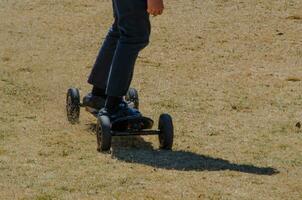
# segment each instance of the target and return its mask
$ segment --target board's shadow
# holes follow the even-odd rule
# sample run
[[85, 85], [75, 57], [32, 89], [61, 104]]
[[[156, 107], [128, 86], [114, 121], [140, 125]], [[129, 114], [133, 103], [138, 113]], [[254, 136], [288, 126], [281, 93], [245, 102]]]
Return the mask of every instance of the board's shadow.
[[141, 137], [133, 137], [129, 138], [115, 138], [113, 141], [112, 156], [117, 159], [123, 161], [131, 163], [138, 163], [151, 166], [157, 168], [170, 169], [184, 171], [216, 171], [227, 170], [262, 175], [271, 175], [279, 173], [276, 169], [269, 167], [261, 167], [255, 166], [251, 164], [243, 164], [231, 163], [230, 161], [219, 158], [214, 158], [209, 156], [201, 155], [192, 152], [184, 151], [162, 151], [153, 149], [151, 143], [147, 142]]

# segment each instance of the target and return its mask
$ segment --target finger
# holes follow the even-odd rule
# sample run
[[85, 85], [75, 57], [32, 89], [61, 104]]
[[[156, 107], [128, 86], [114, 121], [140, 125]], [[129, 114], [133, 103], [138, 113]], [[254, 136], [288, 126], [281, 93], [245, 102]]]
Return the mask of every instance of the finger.
[[150, 8], [148, 8], [147, 12], [152, 15], [154, 15], [152, 14], [156, 11], [154, 9]]
[[150, 15], [155, 16], [156, 16], [156, 11], [152, 9], [151, 9], [149, 13]]
[[151, 15], [156, 16], [157, 16], [157, 14], [156, 10], [151, 10], [150, 13]]
[[158, 11], [159, 10], [154, 10], [153, 13], [153, 15], [157, 16], [159, 14]]
[[153, 15], [157, 16], [158, 15], [162, 14], [161, 13], [160, 9], [157, 9], [153, 11]]

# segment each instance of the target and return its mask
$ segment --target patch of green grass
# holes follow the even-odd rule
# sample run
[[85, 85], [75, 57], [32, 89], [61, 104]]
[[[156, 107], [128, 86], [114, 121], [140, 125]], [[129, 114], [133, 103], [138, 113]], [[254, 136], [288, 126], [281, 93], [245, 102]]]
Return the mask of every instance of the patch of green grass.
[[287, 150], [289, 147], [289, 145], [285, 144], [281, 144], [277, 146], [281, 149], [279, 150]]
[[175, 109], [179, 107], [180, 107], [180, 105], [172, 99], [167, 99], [169, 100], [165, 100], [154, 103], [156, 105], [162, 108], [171, 109]]
[[33, 199], [36, 200], [51, 200], [56, 198], [52, 195], [48, 194], [41, 194], [37, 196]]
[[5, 137], [4, 134], [0, 133], [0, 141], [3, 141]]
[[62, 186], [56, 189], [67, 192], [74, 192], [77, 191], [73, 188], [70, 188], [66, 186]]
[[219, 191], [215, 191], [211, 194], [207, 195], [207, 198], [205, 199], [216, 200], [222, 199], [223, 194]]
[[66, 157], [71, 153], [66, 150], [63, 150], [61, 155], [64, 157]]
[[302, 160], [300, 159], [295, 158], [288, 160], [288, 159], [280, 161], [282, 162], [282, 163], [288, 166], [294, 167], [298, 167], [302, 165]]

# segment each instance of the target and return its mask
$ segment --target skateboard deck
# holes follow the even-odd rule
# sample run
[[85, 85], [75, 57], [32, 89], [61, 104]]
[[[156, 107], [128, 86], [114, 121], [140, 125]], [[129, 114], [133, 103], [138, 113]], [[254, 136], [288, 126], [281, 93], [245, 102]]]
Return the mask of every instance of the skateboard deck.
[[[111, 122], [112, 125], [111, 130], [116, 131], [136, 130], [150, 129], [153, 127], [154, 121], [151, 119], [147, 117], [139, 116], [129, 116], [131, 117], [126, 117], [117, 119]], [[90, 113], [96, 117], [97, 117], [99, 110], [93, 109], [95, 108], [86, 107], [86, 110]]]
[[130, 116], [132, 117], [128, 117], [117, 119], [112, 122], [112, 127], [110, 128], [114, 131], [119, 131], [136, 130], [151, 129], [153, 126], [153, 120], [147, 117], [139, 116], [140, 117], [134, 116]]

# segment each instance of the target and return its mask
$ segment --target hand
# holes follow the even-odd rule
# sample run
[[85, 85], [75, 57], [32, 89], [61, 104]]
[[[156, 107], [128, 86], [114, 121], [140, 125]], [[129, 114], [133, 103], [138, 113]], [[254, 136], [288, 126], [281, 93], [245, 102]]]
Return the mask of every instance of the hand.
[[148, 7], [147, 12], [152, 15], [155, 16], [160, 15], [162, 14], [164, 9], [164, 5], [163, 0], [147, 0], [148, 2]]

